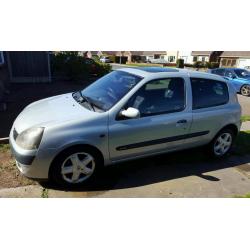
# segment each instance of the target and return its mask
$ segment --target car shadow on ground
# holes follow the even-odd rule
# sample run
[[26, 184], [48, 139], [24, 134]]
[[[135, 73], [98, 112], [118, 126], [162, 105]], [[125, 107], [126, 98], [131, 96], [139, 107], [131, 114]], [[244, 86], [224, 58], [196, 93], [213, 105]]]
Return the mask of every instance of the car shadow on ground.
[[250, 162], [250, 156], [241, 156], [232, 154], [230, 157], [220, 160], [215, 160], [210, 158], [202, 148], [200, 149], [195, 149], [174, 153], [165, 154], [132, 161], [107, 167], [101, 171], [94, 181], [85, 186], [78, 188], [65, 189], [48, 182], [42, 183], [40, 184], [45, 188], [67, 191], [82, 192], [99, 191], [101, 192], [109, 190], [116, 190], [137, 187], [185, 177], [190, 176], [197, 176], [208, 181], [221, 181], [217, 177], [206, 174], [207, 172], [239, 166]]

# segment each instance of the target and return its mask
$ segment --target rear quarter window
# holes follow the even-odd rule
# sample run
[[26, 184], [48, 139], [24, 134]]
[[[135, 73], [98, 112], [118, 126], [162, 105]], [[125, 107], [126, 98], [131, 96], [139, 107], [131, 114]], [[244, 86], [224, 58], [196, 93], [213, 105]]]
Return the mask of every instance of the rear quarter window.
[[229, 100], [228, 85], [224, 82], [210, 79], [196, 78], [191, 78], [192, 93], [193, 99], [193, 110], [198, 109], [212, 107], [226, 104]]

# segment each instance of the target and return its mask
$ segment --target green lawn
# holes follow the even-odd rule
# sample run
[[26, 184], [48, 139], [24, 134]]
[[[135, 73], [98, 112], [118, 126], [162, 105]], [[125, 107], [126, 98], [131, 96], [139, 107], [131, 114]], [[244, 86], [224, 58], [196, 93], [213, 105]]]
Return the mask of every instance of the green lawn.
[[241, 119], [242, 122], [250, 121], [250, 116], [248, 115], [244, 115], [246, 116], [242, 116]]
[[0, 153], [4, 153], [8, 151], [10, 148], [9, 144], [0, 144]]
[[250, 198], [250, 193], [249, 193], [245, 195], [237, 195], [233, 197], [235, 198]]

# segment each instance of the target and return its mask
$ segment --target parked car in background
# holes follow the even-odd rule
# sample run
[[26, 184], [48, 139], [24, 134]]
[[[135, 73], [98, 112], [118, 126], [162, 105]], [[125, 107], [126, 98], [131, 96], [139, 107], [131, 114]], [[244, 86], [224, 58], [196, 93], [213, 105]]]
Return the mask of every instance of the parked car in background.
[[235, 68], [216, 68], [218, 69], [214, 69], [210, 70], [210, 73], [222, 76], [223, 77], [229, 81], [235, 88], [238, 93], [240, 93], [245, 96], [250, 96], [250, 73], [249, 71], [245, 69]]
[[111, 57], [105, 56], [104, 56], [100, 58], [100, 61], [104, 63], [111, 63], [112, 62], [110, 58]]
[[148, 61], [151, 63], [160, 64], [164, 64], [168, 62], [164, 59], [159, 58], [157, 59], [149, 59]]
[[240, 128], [241, 109], [234, 89], [231, 84], [219, 76], [200, 72], [157, 67], [125, 68], [114, 71], [101, 78], [83, 90], [49, 98], [32, 103], [23, 110], [16, 119], [10, 132], [10, 145], [20, 171], [29, 178], [42, 179], [50, 179], [61, 185], [76, 186], [93, 179], [99, 168], [120, 162], [148, 156], [206, 145], [208, 152], [216, 158], [222, 158], [229, 152]]

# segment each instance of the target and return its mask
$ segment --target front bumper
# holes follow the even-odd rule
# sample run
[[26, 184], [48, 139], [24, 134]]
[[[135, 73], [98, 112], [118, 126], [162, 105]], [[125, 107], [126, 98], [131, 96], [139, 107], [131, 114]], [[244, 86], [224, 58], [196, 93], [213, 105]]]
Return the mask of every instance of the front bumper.
[[16, 143], [13, 134], [13, 127], [10, 133], [9, 140], [9, 141], [12, 153], [16, 161], [16, 165], [20, 172], [24, 175], [29, 178], [36, 179], [48, 179], [49, 175], [49, 168], [54, 157], [55, 152], [52, 150], [25, 150], [19, 147]]
[[35, 155], [28, 155], [22, 154], [15, 150], [12, 143], [10, 141], [10, 145], [12, 154], [18, 163], [22, 164], [23, 165], [31, 165], [35, 158]]

